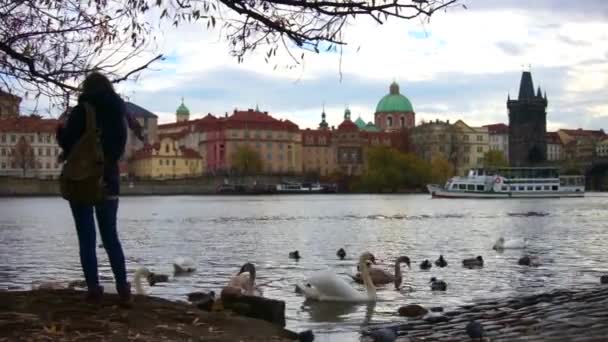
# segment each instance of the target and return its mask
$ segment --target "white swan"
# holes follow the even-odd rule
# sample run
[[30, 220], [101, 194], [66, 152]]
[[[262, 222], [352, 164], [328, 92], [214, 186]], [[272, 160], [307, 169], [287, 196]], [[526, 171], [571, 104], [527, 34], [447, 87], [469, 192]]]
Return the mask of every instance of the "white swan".
[[255, 266], [251, 263], [247, 263], [242, 266], [240, 270], [236, 275], [232, 277], [227, 286], [223, 288], [221, 293], [221, 297], [245, 295], [262, 297], [263, 295], [262, 291], [257, 287], [255, 283], [256, 277], [256, 271]]
[[359, 267], [361, 271], [361, 276], [367, 292], [362, 292], [355, 289], [345, 280], [328, 270], [321, 271], [314, 274], [307, 280], [306, 284], [297, 286], [308, 300], [336, 302], [374, 302], [377, 300], [376, 291], [371, 278], [367, 261], [375, 262], [375, 258], [370, 252], [364, 252], [359, 259]]
[[194, 265], [194, 261], [190, 258], [182, 257], [177, 257], [174, 261], [173, 265], [174, 269], [174, 276], [188, 274], [194, 272], [196, 269]]
[[522, 249], [526, 248], [527, 244], [527, 239], [521, 239], [523, 238], [506, 240], [502, 237], [500, 237], [496, 242], [493, 247], [493, 249], [498, 251], [506, 249]]

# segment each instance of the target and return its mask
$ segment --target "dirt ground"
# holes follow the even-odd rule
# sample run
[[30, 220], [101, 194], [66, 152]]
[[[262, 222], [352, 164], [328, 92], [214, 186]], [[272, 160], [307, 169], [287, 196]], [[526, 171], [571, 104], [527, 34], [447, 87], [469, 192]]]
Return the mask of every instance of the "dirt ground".
[[185, 303], [178, 303], [154, 297], [136, 296], [130, 308], [119, 307], [118, 296], [106, 293], [102, 302], [97, 304], [87, 303], [84, 299], [84, 292], [69, 290], [36, 290], [34, 291], [0, 291], [0, 341], [181, 341], [250, 342], [295, 341], [293, 333], [263, 321], [236, 316], [224, 311], [207, 313]]

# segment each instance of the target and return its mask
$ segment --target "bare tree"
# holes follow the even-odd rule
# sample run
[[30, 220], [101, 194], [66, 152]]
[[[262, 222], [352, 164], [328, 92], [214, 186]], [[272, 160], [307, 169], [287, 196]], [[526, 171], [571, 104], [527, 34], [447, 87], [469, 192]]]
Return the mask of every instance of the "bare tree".
[[34, 150], [24, 136], [21, 136], [13, 149], [12, 154], [12, 163], [18, 168], [22, 170], [22, 175], [24, 178], [27, 174], [28, 170], [32, 169], [36, 167], [36, 159], [34, 155]]
[[407, 19], [430, 16], [455, 4], [457, 0], [214, 0], [14, 0], [0, 2], [0, 85], [23, 95], [46, 96], [64, 105], [85, 73], [96, 70], [110, 75], [115, 83], [123, 81], [143, 70], [163, 56], [159, 55], [125, 70], [125, 63], [131, 62], [150, 46], [149, 42], [154, 41], [156, 27], [154, 15], [159, 17], [160, 23], [168, 22], [175, 26], [185, 22], [200, 22], [208, 28], [220, 27], [223, 38], [229, 42], [231, 54], [241, 62], [247, 53], [265, 45], [267, 61], [277, 54], [278, 49], [285, 49], [297, 64], [304, 54], [297, 58], [292, 51], [294, 47], [316, 52], [323, 50], [336, 50], [346, 43], [344, 28], [357, 17], [369, 17], [381, 24], [390, 18]]

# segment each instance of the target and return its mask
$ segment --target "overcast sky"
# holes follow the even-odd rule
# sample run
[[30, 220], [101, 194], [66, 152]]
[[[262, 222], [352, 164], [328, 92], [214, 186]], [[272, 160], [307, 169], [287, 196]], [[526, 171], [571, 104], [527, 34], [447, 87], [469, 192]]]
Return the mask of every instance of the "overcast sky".
[[[417, 121], [437, 118], [454, 120], [461, 119], [473, 126], [508, 121], [506, 106], [507, 93], [516, 98], [522, 70], [530, 64], [535, 88], [540, 85], [548, 97], [548, 128], [608, 128], [608, 0], [466, 0], [468, 10], [458, 7], [434, 15], [430, 22], [393, 20], [381, 26], [363, 18], [352, 22], [346, 32], [347, 45], [342, 56], [342, 81], [339, 74], [339, 55], [334, 53], [306, 54], [304, 66], [290, 70], [274, 67], [275, 63], [266, 64], [260, 54], [249, 55], [241, 65], [229, 55], [226, 42], [220, 40], [218, 32], [206, 30], [203, 24], [186, 25], [177, 29], [168, 28], [159, 40], [159, 48], [168, 58], [144, 73], [138, 81], [122, 84], [119, 90], [132, 101], [159, 115], [161, 122], [171, 122], [182, 95], [194, 118], [209, 114], [222, 115], [235, 109], [258, 108], [280, 118], [288, 118], [303, 128], [316, 128], [324, 103], [330, 125], [339, 125], [346, 105], [350, 106], [354, 119], [358, 116], [371, 122], [378, 100], [388, 92], [389, 85], [394, 79], [400, 84], [401, 92], [413, 103]], [[280, 63], [288, 60], [284, 54], [273, 61]]]

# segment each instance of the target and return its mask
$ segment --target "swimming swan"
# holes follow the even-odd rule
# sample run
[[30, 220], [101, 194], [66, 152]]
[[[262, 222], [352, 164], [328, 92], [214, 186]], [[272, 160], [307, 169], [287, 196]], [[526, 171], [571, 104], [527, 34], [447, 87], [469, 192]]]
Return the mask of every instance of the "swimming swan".
[[334, 273], [328, 270], [320, 271], [312, 275], [307, 281], [305, 285], [300, 285], [299, 288], [303, 293], [307, 300], [335, 302], [350, 302], [354, 303], [373, 302], [377, 301], [376, 291], [371, 278], [367, 261], [375, 262], [375, 258], [370, 252], [364, 252], [359, 259], [359, 265], [363, 282], [366, 288], [366, 292], [362, 292], [355, 289], [346, 281], [338, 276]]
[[189, 274], [195, 271], [196, 269], [194, 265], [194, 261], [192, 259], [183, 257], [180, 257], [176, 258], [173, 264], [174, 270], [174, 276]]
[[496, 242], [493, 247], [494, 250], [501, 251], [505, 249], [522, 249], [526, 248], [527, 244], [527, 240], [525, 239], [516, 239], [506, 240], [502, 237], [500, 237]]
[[221, 297], [246, 295], [253, 296], [263, 296], [262, 291], [255, 285], [256, 275], [256, 271], [255, 266], [251, 263], [245, 263], [236, 275], [232, 277], [227, 286], [223, 288], [221, 293]]
[[[375, 286], [385, 285], [390, 283], [394, 283], [396, 288], [399, 288], [402, 282], [402, 274], [400, 264], [405, 263], [410, 269], [410, 259], [406, 256], [400, 256], [395, 262], [394, 271], [394, 275], [387, 271], [383, 269], [375, 267], [369, 267], [370, 276]], [[361, 273], [359, 271], [355, 276], [351, 276], [356, 283], [363, 284], [363, 281], [361, 277]]]

